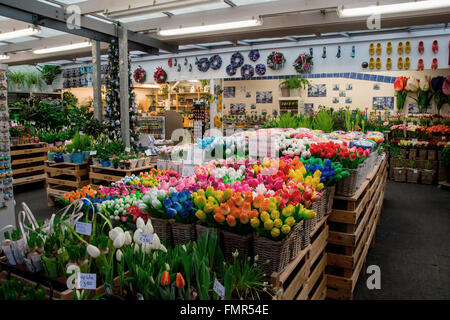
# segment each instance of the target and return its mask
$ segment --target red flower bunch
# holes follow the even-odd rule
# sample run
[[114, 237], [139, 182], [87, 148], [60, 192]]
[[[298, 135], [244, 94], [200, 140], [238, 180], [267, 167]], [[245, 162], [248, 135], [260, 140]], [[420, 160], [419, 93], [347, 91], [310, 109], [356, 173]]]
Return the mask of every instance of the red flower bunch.
[[[322, 158], [323, 159], [329, 159], [333, 161], [337, 159], [337, 153], [339, 149], [340, 146], [341, 145], [332, 141], [327, 141], [329, 142], [318, 142], [311, 144], [309, 150], [311, 154], [311, 155]], [[344, 146], [346, 147], [346, 142], [344, 142]]]
[[407, 77], [397, 77], [394, 83], [394, 87], [395, 91], [403, 91], [406, 87], [407, 81]]
[[128, 214], [121, 217], [121, 221], [124, 223], [129, 219], [127, 218], [131, 216], [134, 224], [140, 216], [146, 223], [150, 216], [149, 213], [145, 212], [143, 212], [138, 206], [132, 205], [134, 206], [130, 206], [126, 211], [126, 214]]
[[364, 149], [360, 147], [358, 148], [355, 147], [349, 148], [347, 146], [343, 146], [343, 147], [339, 149], [338, 154], [339, 159], [342, 164], [344, 168], [355, 169], [359, 166], [358, 165], [364, 161], [366, 157], [368, 157], [370, 153], [369, 149], [364, 150]]
[[311, 207], [312, 203], [317, 201], [321, 198], [321, 194], [310, 187], [301, 183], [297, 184], [290, 180], [289, 185], [275, 193], [276, 195], [281, 197], [282, 203], [286, 206], [290, 204], [294, 206], [298, 205], [300, 203], [304, 205], [307, 208]]

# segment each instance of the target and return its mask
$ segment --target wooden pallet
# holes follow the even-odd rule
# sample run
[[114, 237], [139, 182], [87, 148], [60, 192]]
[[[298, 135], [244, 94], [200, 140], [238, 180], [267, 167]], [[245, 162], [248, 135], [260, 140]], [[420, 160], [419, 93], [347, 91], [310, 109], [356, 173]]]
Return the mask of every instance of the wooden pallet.
[[126, 176], [130, 176], [133, 174], [138, 174], [141, 172], [149, 171], [157, 166], [155, 162], [149, 166], [142, 167], [131, 169], [116, 169], [112, 167], [103, 167], [96, 165], [97, 166], [92, 165], [90, 168], [89, 179], [91, 185], [108, 185], [112, 183], [112, 182], [116, 182], [120, 180]]
[[328, 221], [330, 229], [329, 233], [327, 249], [327, 297], [334, 299], [352, 299], [353, 291], [360, 274], [368, 252], [368, 248], [374, 244], [374, 235], [379, 219], [383, 202], [386, 183], [388, 174], [387, 163], [387, 159], [384, 159], [373, 169], [354, 197], [342, 197], [336, 196], [332, 207], [346, 208], [344, 209], [333, 209], [329, 217]]
[[283, 271], [272, 274], [270, 280], [274, 287], [283, 290], [280, 300], [311, 300], [324, 299], [326, 296], [325, 269], [326, 265], [326, 257], [325, 250], [328, 234], [328, 228], [325, 217], [319, 222], [311, 233], [311, 242], [309, 246], [302, 250], [296, 258], [287, 265]]
[[47, 187], [48, 206], [55, 206], [55, 200], [63, 194], [84, 186], [89, 184], [89, 165], [87, 161], [81, 164], [68, 163], [64, 162], [57, 163], [52, 161], [45, 161], [45, 167]]
[[13, 184], [14, 186], [43, 181], [45, 181], [44, 162], [47, 158], [47, 154], [48, 148], [46, 143], [31, 143], [25, 144], [11, 146], [11, 162], [13, 173]]

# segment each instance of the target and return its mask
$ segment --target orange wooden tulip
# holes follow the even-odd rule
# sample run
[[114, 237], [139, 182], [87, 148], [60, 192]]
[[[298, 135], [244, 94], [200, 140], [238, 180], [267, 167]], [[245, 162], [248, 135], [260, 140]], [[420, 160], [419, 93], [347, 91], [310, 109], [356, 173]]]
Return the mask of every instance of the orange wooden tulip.
[[225, 221], [225, 216], [221, 214], [217, 214], [217, 212], [214, 216], [214, 220], [219, 223], [221, 223]]
[[230, 227], [234, 227], [236, 224], [236, 220], [234, 216], [232, 215], [228, 215], [226, 219], [227, 223]]
[[229, 214], [231, 210], [229, 205], [225, 203], [222, 203], [220, 206], [221, 213], [224, 215], [228, 215]]
[[252, 220], [252, 218], [257, 218], [259, 216], [259, 212], [255, 209], [254, 209], [250, 212], [249, 216]]
[[269, 200], [268, 199], [264, 199], [262, 203], [260, 208], [260, 212], [267, 211], [268, 211]]
[[236, 218], [238, 218], [240, 216], [241, 212], [242, 211], [238, 208], [236, 207], [232, 207], [234, 208], [231, 208], [231, 212], [230, 214]]
[[244, 201], [246, 202], [250, 202], [250, 204], [253, 200], [253, 196], [252, 192], [248, 192], [245, 194]]
[[164, 286], [168, 286], [170, 283], [170, 275], [168, 271], [164, 271], [161, 279], [161, 285]]
[[233, 199], [235, 203], [235, 205], [239, 207], [240, 206], [243, 204], [244, 200], [242, 197], [240, 192], [236, 193], [235, 192], [235, 196], [234, 194]]
[[249, 221], [249, 216], [246, 212], [242, 212], [239, 218], [241, 223], [243, 224], [247, 224]]
[[176, 276], [176, 287], [181, 289], [185, 287], [185, 281], [182, 275], [180, 274], [182, 273], [177, 273]]
[[260, 208], [264, 199], [264, 196], [260, 194], [258, 194], [257, 197], [254, 198], [253, 202], [253, 206], [258, 209]]
[[220, 207], [216, 207], [214, 210], [214, 213], [217, 214], [222, 214], [222, 209], [221, 211]]
[[247, 201], [245, 201], [242, 207], [242, 211], [248, 213], [251, 211], [251, 202]]

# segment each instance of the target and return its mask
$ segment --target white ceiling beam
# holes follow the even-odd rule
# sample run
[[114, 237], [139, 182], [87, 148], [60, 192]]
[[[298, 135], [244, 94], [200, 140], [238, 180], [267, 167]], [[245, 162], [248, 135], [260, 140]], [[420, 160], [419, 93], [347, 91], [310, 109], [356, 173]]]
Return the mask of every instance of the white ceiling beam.
[[0, 21], [0, 30], [3, 34], [4, 33], [16, 30], [24, 29], [32, 26], [32, 24], [17, 20], [13, 19], [7, 19], [9, 20]]

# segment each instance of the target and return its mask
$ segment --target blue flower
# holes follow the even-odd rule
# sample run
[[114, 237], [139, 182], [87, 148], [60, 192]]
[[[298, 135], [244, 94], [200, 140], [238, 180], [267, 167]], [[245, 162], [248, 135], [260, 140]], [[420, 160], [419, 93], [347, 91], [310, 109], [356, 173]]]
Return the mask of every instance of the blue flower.
[[177, 215], [177, 211], [175, 209], [171, 208], [167, 208], [166, 210], [167, 214], [171, 217], [175, 217]]
[[177, 202], [181, 201], [179, 199], [179, 193], [175, 192], [171, 194], [171, 199], [173, 202]]
[[191, 200], [188, 200], [184, 202], [184, 208], [189, 210], [193, 208], [193, 204]]
[[168, 208], [171, 207], [172, 203], [171, 199], [169, 197], [165, 197], [167, 198], [164, 198], [163, 203], [164, 207]]
[[173, 202], [172, 206], [170, 207], [174, 209], [178, 212], [180, 212], [183, 208], [179, 202]]
[[180, 213], [181, 217], [186, 218], [189, 216], [191, 211], [186, 209], [184, 209], [180, 211]]

